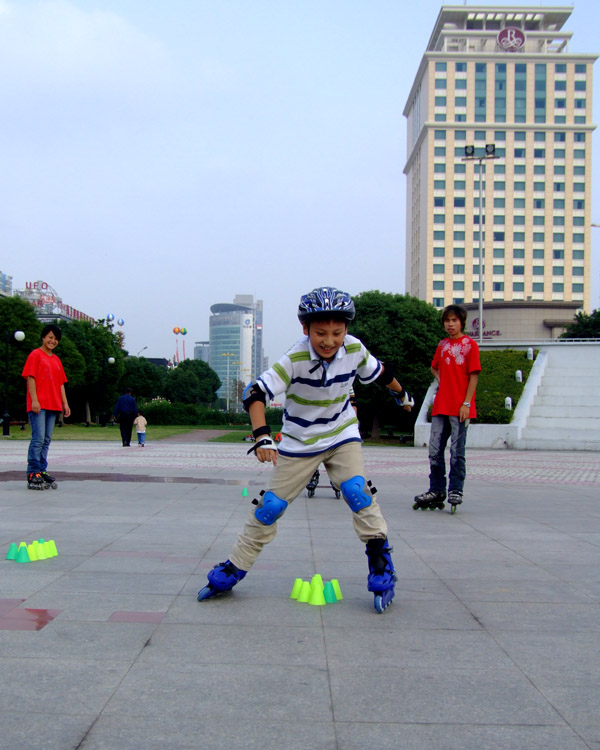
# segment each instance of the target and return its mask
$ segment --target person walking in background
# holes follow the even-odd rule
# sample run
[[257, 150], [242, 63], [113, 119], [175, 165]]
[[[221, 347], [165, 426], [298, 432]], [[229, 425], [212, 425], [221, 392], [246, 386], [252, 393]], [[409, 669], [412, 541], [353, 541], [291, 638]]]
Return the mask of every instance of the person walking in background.
[[463, 490], [466, 473], [466, 439], [468, 426], [471, 419], [476, 417], [475, 394], [481, 368], [478, 344], [464, 333], [467, 316], [466, 310], [458, 305], [449, 305], [442, 311], [442, 321], [448, 336], [440, 341], [433, 358], [431, 370], [439, 385], [433, 404], [430, 440], [429, 444], [430, 482], [429, 491], [414, 497], [414, 509], [443, 509], [446, 496], [446, 468], [444, 455], [447, 442], [450, 438], [450, 468], [448, 480], [448, 498], [452, 514], [463, 500]]
[[119, 397], [114, 410], [114, 418], [119, 420], [123, 448], [130, 446], [133, 424], [138, 411], [136, 400], [131, 395], [131, 388], [125, 388], [123, 395]]
[[140, 409], [136, 418], [134, 421], [134, 424], [136, 428], [137, 437], [139, 446], [144, 447], [145, 443], [147, 421], [143, 415], [143, 413]]
[[47, 473], [47, 456], [57, 416], [62, 412], [67, 419], [71, 414], [64, 386], [67, 380], [61, 361], [54, 353], [63, 335], [59, 327], [50, 323], [41, 330], [41, 346], [30, 353], [26, 361], [22, 374], [27, 383], [27, 411], [32, 434], [27, 456], [27, 481], [29, 489], [43, 489], [51, 486], [56, 489], [55, 478]]

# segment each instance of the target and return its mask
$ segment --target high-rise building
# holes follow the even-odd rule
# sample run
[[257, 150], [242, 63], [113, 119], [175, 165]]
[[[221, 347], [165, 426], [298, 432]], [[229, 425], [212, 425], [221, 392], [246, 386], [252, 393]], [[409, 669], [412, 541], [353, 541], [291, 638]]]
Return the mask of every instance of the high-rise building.
[[209, 365], [218, 374], [222, 384], [218, 392], [219, 397], [227, 399], [230, 406], [240, 407], [241, 402], [239, 390], [241, 385], [247, 385], [263, 371], [264, 359], [262, 340], [263, 312], [263, 300], [254, 301], [253, 295], [237, 295], [232, 303], [219, 303], [211, 306], [211, 316], [209, 320]]
[[[406, 267], [407, 291], [440, 307], [453, 303], [469, 303], [479, 300], [480, 242], [483, 258], [483, 300], [511, 302], [516, 300], [578, 302], [589, 310], [590, 292], [592, 130], [592, 75], [596, 54], [574, 54], [569, 48], [572, 32], [562, 30], [573, 9], [569, 7], [523, 6], [442, 6], [404, 109], [408, 124]], [[465, 147], [474, 147], [467, 160]]]
[[12, 276], [5, 274], [0, 271], [0, 296], [12, 296]]
[[194, 344], [194, 359], [203, 361], [209, 364], [209, 357], [210, 345], [208, 341], [195, 341]]

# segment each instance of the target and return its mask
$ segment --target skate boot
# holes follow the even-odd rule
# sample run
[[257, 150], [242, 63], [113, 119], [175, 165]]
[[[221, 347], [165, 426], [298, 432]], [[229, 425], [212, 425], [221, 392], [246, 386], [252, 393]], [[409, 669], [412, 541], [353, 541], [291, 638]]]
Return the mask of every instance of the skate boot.
[[377, 612], [381, 614], [392, 602], [396, 577], [391, 555], [392, 550], [387, 539], [372, 539], [367, 542], [365, 554], [368, 558], [369, 569], [368, 580], [368, 590], [374, 593], [374, 606]]
[[246, 571], [241, 570], [234, 565], [230, 560], [217, 564], [207, 575], [208, 584], [198, 592], [197, 599], [199, 602], [225, 592], [229, 591], [240, 581], [246, 576]]
[[46, 489], [46, 484], [43, 479], [39, 472], [33, 472], [28, 474], [27, 481], [27, 485], [28, 489], [35, 490], [41, 490]]
[[448, 495], [448, 502], [451, 506], [451, 514], [456, 514], [457, 505], [462, 504], [463, 500], [463, 492], [456, 490], [451, 490]]
[[428, 491], [419, 495], [415, 496], [414, 500], [413, 509], [430, 510], [440, 509], [441, 511], [445, 506], [444, 501], [446, 498], [446, 492], [439, 492], [428, 490]]
[[315, 490], [318, 485], [320, 477], [320, 473], [318, 469], [316, 469], [311, 478], [309, 482], [306, 486], [307, 492], [309, 498], [313, 497], [315, 493]]
[[57, 484], [55, 478], [51, 475], [45, 471], [40, 473], [42, 478], [46, 485], [46, 489], [47, 488], [57, 489]]

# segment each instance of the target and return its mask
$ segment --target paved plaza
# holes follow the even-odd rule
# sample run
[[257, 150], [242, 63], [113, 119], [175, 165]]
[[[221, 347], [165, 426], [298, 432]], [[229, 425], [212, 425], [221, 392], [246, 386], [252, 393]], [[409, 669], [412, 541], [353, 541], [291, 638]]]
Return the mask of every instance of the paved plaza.
[[[398, 578], [394, 603], [382, 616], [375, 613], [366, 585], [367, 566], [363, 546], [354, 535], [348, 508], [329, 488], [324, 472], [314, 498], [299, 497], [279, 522], [279, 534], [233, 593], [198, 604], [195, 596], [211, 566], [227, 557], [253, 499], [266, 484], [271, 469], [246, 456], [247, 444], [151, 442], [143, 449], [110, 443], [56, 441], [51, 447], [51, 470], [59, 479], [59, 489], [33, 493], [25, 487], [26, 441], [0, 441], [0, 704], [0, 749], [155, 750], [169, 748], [292, 750], [557, 749], [600, 748], [600, 453], [492, 451], [469, 451], [465, 502], [456, 513], [412, 511], [412, 497], [427, 488], [428, 454], [421, 448], [365, 448], [366, 468], [389, 524]], [[316, 573], [339, 581], [344, 600], [324, 606], [303, 605], [289, 598], [295, 578], [309, 579]], [[25, 564], [4, 559], [11, 542], [54, 539], [59, 556]]]

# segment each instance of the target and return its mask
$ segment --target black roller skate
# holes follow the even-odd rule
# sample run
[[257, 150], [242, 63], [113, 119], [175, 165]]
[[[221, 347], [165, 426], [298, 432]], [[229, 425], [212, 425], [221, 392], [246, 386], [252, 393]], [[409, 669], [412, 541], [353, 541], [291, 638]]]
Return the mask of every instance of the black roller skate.
[[198, 592], [197, 599], [200, 602], [217, 595], [229, 591], [240, 581], [246, 576], [246, 571], [241, 570], [234, 565], [230, 560], [217, 564], [207, 575], [208, 584]]
[[44, 471], [40, 473], [43, 480], [47, 488], [57, 489], [57, 483], [55, 477]]
[[307, 493], [309, 498], [314, 497], [316, 487], [318, 486], [320, 477], [320, 473], [318, 469], [316, 469], [311, 478], [309, 482], [306, 486]]
[[340, 499], [341, 497], [341, 491], [331, 480], [330, 482], [331, 488], [332, 488], [335, 494], [336, 499]]
[[437, 492], [430, 490], [415, 497], [413, 507], [414, 510], [420, 509], [424, 511], [428, 509], [432, 511], [436, 509], [443, 510], [445, 506], [446, 492]]
[[27, 485], [28, 489], [33, 490], [44, 490], [47, 486], [39, 472], [33, 472], [28, 474], [27, 481]]
[[387, 539], [372, 539], [367, 542], [365, 554], [368, 558], [369, 569], [368, 580], [368, 590], [374, 593], [374, 606], [377, 612], [381, 614], [392, 602], [394, 595], [394, 587], [397, 579], [391, 556], [392, 549]]
[[463, 502], [463, 492], [455, 490], [451, 490], [448, 495], [448, 502], [451, 507], [450, 514], [456, 514], [457, 506]]

